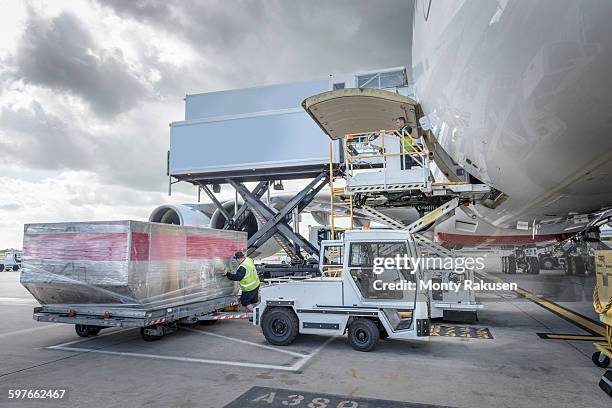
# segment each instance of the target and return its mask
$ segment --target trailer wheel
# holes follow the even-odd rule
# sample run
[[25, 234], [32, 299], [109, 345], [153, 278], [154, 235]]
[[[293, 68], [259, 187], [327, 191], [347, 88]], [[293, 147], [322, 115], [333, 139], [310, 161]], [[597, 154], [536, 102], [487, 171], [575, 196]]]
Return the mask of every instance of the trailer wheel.
[[[142, 327], [140, 328], [140, 332], [141, 338], [145, 341], [150, 342], [159, 340], [164, 336], [164, 332], [163, 327], [159, 328], [156, 324], [155, 326]], [[161, 334], [151, 334], [151, 331], [157, 331], [163, 333]]]
[[89, 331], [86, 325], [76, 324], [75, 327], [75, 331], [79, 337], [89, 337]]
[[219, 320], [202, 320], [198, 322], [198, 324], [204, 326], [208, 326], [216, 324]]
[[16, 272], [20, 270], [18, 269], [20, 269], [18, 265], [14, 265], [12, 268], [13, 271]]
[[606, 368], [610, 365], [610, 361], [611, 361], [609, 357], [598, 351], [596, 351], [592, 356], [592, 362], [597, 366], [601, 368]]
[[75, 330], [78, 336], [83, 337], [96, 336], [102, 329], [102, 327], [87, 325], [76, 324], [75, 326]]
[[266, 311], [262, 317], [262, 331], [267, 341], [273, 345], [284, 346], [291, 344], [295, 339], [298, 333], [299, 323], [296, 315], [291, 309], [284, 307], [279, 307]]
[[358, 318], [349, 325], [348, 332], [348, 338], [351, 345], [355, 350], [365, 352], [370, 351], [376, 347], [380, 337], [380, 333], [376, 324], [371, 320], [363, 318]]

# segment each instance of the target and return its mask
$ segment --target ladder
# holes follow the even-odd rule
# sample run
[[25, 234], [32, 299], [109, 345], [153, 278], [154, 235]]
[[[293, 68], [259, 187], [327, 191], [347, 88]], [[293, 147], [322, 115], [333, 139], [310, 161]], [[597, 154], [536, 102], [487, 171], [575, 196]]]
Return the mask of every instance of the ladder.
[[380, 212], [372, 207], [365, 205], [360, 209], [362, 213], [370, 217], [380, 223], [386, 225], [393, 227], [395, 229], [404, 229], [406, 226], [401, 222]]
[[[346, 134], [344, 140], [344, 167], [347, 192], [364, 194], [382, 192], [425, 191], [431, 191], [430, 172], [430, 156], [413, 138], [408, 132], [399, 134], [397, 130], [380, 130], [378, 131]], [[409, 152], [404, 151], [405, 142], [412, 146], [413, 151]], [[412, 162], [415, 166], [405, 169], [405, 162]], [[407, 161], [407, 155], [412, 159]]]
[[[329, 179], [330, 197], [330, 215], [331, 237], [332, 240], [336, 239], [335, 231], [339, 229], [336, 225], [336, 218], [350, 218], [350, 225], [349, 229], [353, 229], [354, 225], [353, 214], [353, 196], [345, 191], [345, 187], [334, 187], [334, 183], [335, 177], [333, 169], [332, 154], [332, 142], [330, 145]], [[335, 210], [335, 204], [337, 196], [340, 200], [344, 201], [348, 199], [349, 209], [349, 213], [337, 213]]]
[[375, 209], [369, 206], [363, 206], [362, 212], [366, 214], [375, 220], [394, 229], [410, 231], [419, 245], [419, 246], [436, 255], [443, 258], [449, 257], [453, 258], [459, 255], [454, 251], [450, 250], [419, 233], [420, 230], [435, 221], [454, 210], [461, 204], [458, 198], [455, 198], [438, 207], [407, 226], [395, 219], [386, 215]]

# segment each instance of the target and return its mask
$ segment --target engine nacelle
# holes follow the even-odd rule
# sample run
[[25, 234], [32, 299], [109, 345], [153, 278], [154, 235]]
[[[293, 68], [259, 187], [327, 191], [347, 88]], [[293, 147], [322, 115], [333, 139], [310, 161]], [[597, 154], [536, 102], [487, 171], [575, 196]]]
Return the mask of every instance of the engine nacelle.
[[[221, 212], [217, 209], [209, 216], [199, 209], [199, 204], [183, 204], [181, 205], [162, 205], [153, 210], [149, 218], [150, 222], [170, 224], [186, 226], [205, 227], [216, 229], [223, 229], [226, 222], [225, 218]], [[273, 255], [281, 250], [281, 248], [276, 241], [272, 238], [250, 255], [253, 258], [264, 258]], [[260, 224], [250, 211], [240, 230], [247, 232], [249, 238], [255, 234], [260, 228]], [[235, 212], [235, 206], [233, 201], [229, 201], [221, 204], [230, 216], [233, 216]]]
[[211, 219], [204, 213], [196, 209], [189, 205], [186, 204], [182, 205], [163, 205], [154, 209], [149, 218], [149, 222], [153, 222], [185, 226], [206, 227], [210, 227], [210, 223]]
[[[253, 214], [249, 212], [249, 213], [240, 230], [247, 232], [249, 237], [253, 236], [257, 232], [259, 228], [259, 224]], [[211, 217], [210, 223], [210, 227], [216, 229], [221, 229], [225, 226], [226, 220], [221, 211], [217, 209], [214, 212]], [[235, 208], [234, 201], [229, 201], [222, 203], [223, 207], [228, 214], [233, 217], [235, 213]], [[239, 206], [243, 205], [239, 201]]]
[[[271, 256], [278, 252], [282, 249], [275, 240], [273, 237], [251, 254], [251, 258], [263, 258]], [[247, 217], [240, 230], [247, 232], [249, 238], [253, 236], [259, 229], [261, 225], [254, 215], [249, 211]], [[226, 221], [221, 211], [217, 209], [211, 216], [210, 227], [216, 229], [222, 229], [225, 225]], [[222, 203], [223, 207], [230, 216], [234, 216], [235, 212], [235, 204], [233, 200]], [[240, 200], [238, 203], [238, 209], [244, 203]]]

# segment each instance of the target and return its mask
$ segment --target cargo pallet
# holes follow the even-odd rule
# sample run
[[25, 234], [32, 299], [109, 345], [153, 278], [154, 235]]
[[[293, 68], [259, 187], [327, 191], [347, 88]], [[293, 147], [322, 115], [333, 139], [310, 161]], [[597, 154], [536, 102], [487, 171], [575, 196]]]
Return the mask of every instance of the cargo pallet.
[[237, 306], [237, 299], [234, 295], [215, 299], [178, 305], [173, 307], [145, 308], [123, 305], [43, 305], [34, 309], [33, 319], [40, 322], [75, 324], [75, 332], [81, 337], [96, 336], [102, 329], [113, 327], [140, 328], [141, 337], [146, 341], [152, 341], [160, 339], [165, 335], [177, 330], [177, 324], [193, 324], [199, 322], [214, 322], [224, 319], [247, 319], [251, 315], [246, 313], [229, 312], [228, 310]]

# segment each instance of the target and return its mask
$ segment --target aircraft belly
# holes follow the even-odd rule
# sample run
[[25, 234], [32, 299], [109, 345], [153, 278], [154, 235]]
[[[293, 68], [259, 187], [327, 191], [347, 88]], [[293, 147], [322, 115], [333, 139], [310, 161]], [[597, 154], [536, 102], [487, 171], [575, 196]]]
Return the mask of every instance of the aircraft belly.
[[561, 0], [549, 2], [509, 2], [502, 7], [495, 1], [485, 5], [481, 2], [448, 3], [453, 13], [438, 13], [446, 4], [433, 2], [427, 21], [417, 11], [416, 15], [413, 51], [413, 72], [417, 96], [424, 112], [430, 120], [433, 132], [444, 149], [471, 174], [508, 195], [508, 199], [495, 209], [478, 208], [488, 221], [500, 227], [515, 226], [518, 220], [529, 221], [576, 213], [591, 212], [612, 204], [612, 95], [609, 68], [612, 64], [612, 27], [606, 18], [612, 11], [612, 3], [583, 0]]

